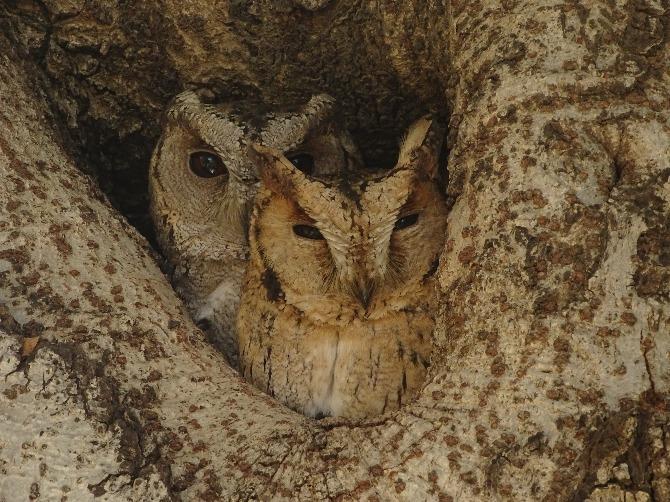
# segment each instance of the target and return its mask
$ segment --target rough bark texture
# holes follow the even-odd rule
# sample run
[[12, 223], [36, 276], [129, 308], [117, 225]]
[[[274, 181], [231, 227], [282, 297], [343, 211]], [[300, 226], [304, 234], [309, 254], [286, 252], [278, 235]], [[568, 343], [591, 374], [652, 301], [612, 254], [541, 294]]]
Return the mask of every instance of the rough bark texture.
[[[0, 373], [0, 495], [9, 501], [31, 498], [81, 500], [97, 495], [116, 500], [292, 498], [386, 500], [670, 500], [670, 413], [667, 401], [670, 379], [670, 19], [668, 2], [649, 0], [576, 2], [529, 1], [375, 2], [146, 2], [131, 6], [100, 2], [9, 2], [2, 30], [32, 49], [36, 67], [3, 34], [0, 43]], [[207, 86], [224, 98], [259, 92], [273, 99], [325, 90], [341, 99], [345, 117], [371, 158], [387, 148], [389, 138], [427, 108], [450, 109], [449, 194], [454, 201], [439, 273], [443, 299], [430, 378], [418, 401], [399, 412], [367, 421], [311, 420], [291, 412], [246, 385], [203, 340], [158, 269], [144, 240], [116, 213], [77, 165], [100, 173], [120, 165], [143, 172], [159, 110], [170, 95], [188, 85]], [[117, 179], [111, 196], [123, 199]]]

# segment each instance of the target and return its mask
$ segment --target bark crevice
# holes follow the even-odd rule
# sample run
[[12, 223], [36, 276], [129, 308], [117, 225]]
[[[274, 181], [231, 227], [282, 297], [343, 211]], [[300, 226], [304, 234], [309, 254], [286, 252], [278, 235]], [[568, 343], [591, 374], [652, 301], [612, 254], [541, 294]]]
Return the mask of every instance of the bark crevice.
[[[0, 63], [0, 300], [16, 322], [1, 335], [3, 375], [20, 365], [22, 333], [39, 334], [40, 344], [22, 368], [1, 382], [3, 453], [13, 462], [12, 493], [60, 498], [63, 484], [73, 500], [90, 499], [91, 492], [135, 500], [275, 498], [313, 500], [323, 499], [566, 500], [642, 491], [660, 500], [670, 500], [667, 466], [670, 299], [670, 233], [668, 225], [670, 131], [667, 102], [668, 3], [599, 1], [589, 5], [539, 3], [530, 1], [373, 4], [334, 2], [313, 13], [288, 2], [199, 2], [146, 2], [140, 7], [107, 1], [42, 2], [40, 7], [14, 1], [0, 7], [38, 67], [4, 40], [7, 56]], [[93, 161], [141, 179], [162, 106], [177, 91], [190, 86], [208, 87], [218, 99], [240, 99], [256, 93], [274, 103], [327, 91], [341, 101], [345, 122], [366, 145], [368, 160], [382, 164], [395, 154], [390, 140], [429, 107], [452, 112], [447, 146], [451, 205], [447, 242], [437, 270], [442, 295], [433, 361], [422, 395], [397, 413], [367, 421], [307, 420], [245, 384], [203, 338], [164, 279], [147, 246], [76, 168], [94, 170]]]

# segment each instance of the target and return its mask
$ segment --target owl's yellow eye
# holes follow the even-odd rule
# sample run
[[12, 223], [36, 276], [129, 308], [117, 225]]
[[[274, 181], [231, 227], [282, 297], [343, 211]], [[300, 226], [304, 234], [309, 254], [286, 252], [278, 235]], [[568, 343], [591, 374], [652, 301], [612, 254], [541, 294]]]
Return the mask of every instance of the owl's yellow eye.
[[191, 153], [189, 157], [189, 166], [192, 172], [199, 177], [206, 178], [212, 178], [225, 175], [227, 178], [228, 174], [228, 170], [220, 157], [214, 153], [202, 150]]
[[419, 218], [419, 213], [413, 213], [400, 218], [396, 221], [394, 226], [394, 230], [399, 230], [407, 228], [417, 223]]
[[298, 224], [293, 226], [293, 230], [295, 234], [301, 237], [314, 240], [323, 240], [324, 238], [320, 231], [314, 226]]
[[311, 175], [314, 171], [314, 160], [313, 156], [307, 153], [297, 153], [293, 154], [289, 154], [286, 158], [298, 169], [307, 175]]

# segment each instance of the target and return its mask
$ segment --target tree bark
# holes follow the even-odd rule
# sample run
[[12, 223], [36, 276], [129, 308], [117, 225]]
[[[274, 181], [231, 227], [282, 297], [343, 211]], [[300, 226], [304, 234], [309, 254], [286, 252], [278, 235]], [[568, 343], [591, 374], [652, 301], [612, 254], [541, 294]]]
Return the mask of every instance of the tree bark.
[[[94, 495], [113, 500], [324, 499], [359, 500], [670, 500], [668, 387], [670, 380], [670, 19], [667, 2], [648, 0], [582, 3], [453, 1], [449, 4], [304, 2], [143, 3], [131, 14], [129, 7], [45, 1], [29, 16], [24, 4], [9, 5], [7, 33], [33, 50], [36, 67], [4, 36], [0, 40], [0, 355], [0, 494], [9, 501], [30, 498], [86, 500]], [[316, 421], [297, 415], [246, 384], [204, 340], [162, 275], [146, 242], [114, 211], [93, 182], [76, 167], [92, 159], [95, 144], [109, 157], [104, 135], [149, 140], [166, 97], [188, 84], [211, 87], [218, 96], [236, 97], [255, 90], [273, 99], [328, 90], [341, 99], [345, 119], [373, 159], [405, 124], [427, 108], [450, 109], [448, 194], [453, 202], [439, 274], [443, 297], [429, 379], [418, 400], [395, 413], [357, 422], [335, 419]], [[147, 154], [131, 140], [126, 156]], [[124, 53], [142, 64], [128, 65]]]

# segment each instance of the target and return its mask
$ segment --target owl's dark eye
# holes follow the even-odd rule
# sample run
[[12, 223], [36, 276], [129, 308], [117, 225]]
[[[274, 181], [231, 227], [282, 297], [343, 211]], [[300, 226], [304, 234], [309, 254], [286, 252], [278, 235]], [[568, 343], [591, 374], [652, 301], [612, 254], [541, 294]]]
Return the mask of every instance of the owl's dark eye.
[[304, 173], [308, 175], [313, 174], [314, 170], [314, 160], [313, 156], [307, 153], [296, 153], [287, 155], [287, 159], [298, 169]]
[[293, 226], [293, 230], [295, 234], [301, 237], [314, 240], [323, 240], [324, 238], [320, 231], [314, 226], [298, 224]]
[[228, 176], [228, 171], [221, 158], [214, 153], [207, 151], [197, 151], [190, 154], [189, 161], [189, 166], [192, 172], [196, 175], [203, 178], [211, 178], [224, 175]]
[[419, 217], [419, 213], [414, 213], [400, 218], [396, 221], [394, 226], [394, 230], [399, 230], [407, 228], [417, 223]]

